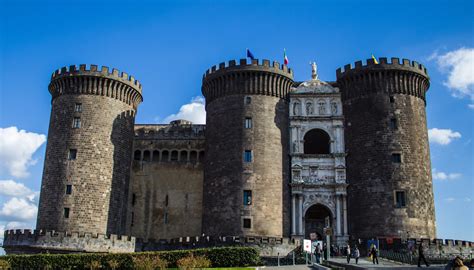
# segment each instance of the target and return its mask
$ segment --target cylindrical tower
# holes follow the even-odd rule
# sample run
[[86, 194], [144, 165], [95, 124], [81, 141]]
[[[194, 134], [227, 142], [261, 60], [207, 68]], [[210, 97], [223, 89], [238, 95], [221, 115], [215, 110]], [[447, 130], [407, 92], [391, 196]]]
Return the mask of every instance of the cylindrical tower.
[[74, 231], [106, 234], [123, 234], [125, 229], [127, 201], [132, 151], [134, 119], [137, 107], [142, 100], [140, 83], [126, 73], [113, 69], [111, 74], [106, 66], [98, 70], [97, 65], [91, 65], [89, 70], [85, 65], [80, 65], [78, 70], [76, 66], [65, 67], [53, 73], [49, 87], [52, 98], [52, 107], [41, 190], [37, 223], [37, 229], [61, 231]]
[[367, 65], [363, 65], [361, 61], [356, 62], [354, 68], [347, 64], [343, 71], [337, 69], [337, 83], [341, 90], [345, 122], [345, 136], [347, 156], [348, 206], [350, 233], [355, 238], [369, 238], [378, 236], [432, 238], [436, 237], [435, 217], [425, 105], [425, 96], [430, 84], [426, 68], [420, 64], [404, 59], [401, 64], [398, 58], [392, 58], [390, 64], [385, 57], [380, 59], [380, 63], [375, 63], [373, 59], [367, 60]]
[[206, 72], [203, 79], [202, 92], [206, 99], [206, 160], [204, 165], [203, 210], [203, 233], [214, 236], [239, 235], [277, 236], [290, 235], [289, 220], [288, 161], [288, 103], [286, 98], [292, 84], [293, 73], [287, 66], [265, 60], [259, 64], [257, 59], [248, 64], [244, 58], [238, 64], [234, 61], [229, 61], [228, 65], [221, 63], [218, 68], [214, 66]]

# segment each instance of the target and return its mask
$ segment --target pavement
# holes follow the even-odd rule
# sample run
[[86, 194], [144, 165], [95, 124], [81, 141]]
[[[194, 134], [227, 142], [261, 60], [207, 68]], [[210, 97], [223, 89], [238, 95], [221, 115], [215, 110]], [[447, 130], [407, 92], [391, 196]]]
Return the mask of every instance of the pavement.
[[[414, 265], [410, 265], [379, 258], [379, 264], [374, 265], [370, 259], [366, 258], [360, 258], [357, 265], [353, 257], [348, 265], [345, 257], [333, 257], [328, 261], [332, 268], [327, 267], [320, 265], [299, 265], [277, 266], [266, 266], [256, 268], [259, 270], [299, 270], [318, 269], [323, 270], [332, 269], [336, 269], [357, 270], [366, 269], [370, 270], [375, 269], [389, 269], [404, 270], [421, 269]], [[444, 265], [431, 265], [427, 269], [440, 270], [444, 270]], [[421, 268], [427, 268], [424, 264]]]

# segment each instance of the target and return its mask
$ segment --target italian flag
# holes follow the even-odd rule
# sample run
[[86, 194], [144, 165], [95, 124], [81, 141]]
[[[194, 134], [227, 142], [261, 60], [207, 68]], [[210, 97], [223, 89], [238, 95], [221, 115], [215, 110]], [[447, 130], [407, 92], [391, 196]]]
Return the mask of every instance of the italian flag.
[[284, 49], [284, 65], [288, 65], [289, 61], [286, 54], [286, 49]]

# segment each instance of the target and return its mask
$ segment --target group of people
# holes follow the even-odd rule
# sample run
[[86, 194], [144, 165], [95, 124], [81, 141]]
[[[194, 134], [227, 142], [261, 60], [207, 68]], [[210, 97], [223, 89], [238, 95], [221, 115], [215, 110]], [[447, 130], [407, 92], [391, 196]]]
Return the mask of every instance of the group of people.
[[[360, 257], [360, 251], [356, 244], [352, 252], [351, 249], [351, 248], [349, 244], [346, 247], [346, 255], [347, 263], [350, 263], [350, 260], [352, 256], [355, 260], [356, 264], [358, 264], [358, 261]], [[370, 247], [369, 255], [372, 259], [373, 264], [379, 264], [378, 257], [378, 251], [376, 246], [374, 245], [372, 245], [371, 249]]]

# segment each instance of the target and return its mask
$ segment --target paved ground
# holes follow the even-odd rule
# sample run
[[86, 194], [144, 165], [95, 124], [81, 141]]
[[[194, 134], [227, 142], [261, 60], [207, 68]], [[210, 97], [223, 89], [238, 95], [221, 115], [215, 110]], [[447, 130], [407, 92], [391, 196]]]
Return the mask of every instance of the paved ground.
[[[330, 262], [331, 262], [335, 265], [341, 266], [347, 269], [395, 269], [399, 270], [408, 269], [421, 269], [417, 267], [417, 266], [399, 263], [379, 258], [379, 264], [374, 265], [371, 260], [369, 262], [369, 259], [364, 257], [365, 258], [360, 258], [357, 266], [353, 258], [348, 265], [345, 258], [331, 258]], [[430, 265], [429, 269], [443, 270], [445, 266], [441, 265]], [[426, 266], [424, 265], [421, 267], [426, 268]]]
[[[379, 259], [379, 264], [375, 265], [370, 261], [366, 258], [360, 258], [357, 266], [353, 258], [348, 265], [345, 258], [331, 258], [330, 262], [332, 266], [337, 266], [341, 269], [355, 270], [368, 269], [394, 269], [398, 270], [421, 269], [416, 266], [404, 264], [383, 259]], [[278, 266], [260, 267], [257, 269], [261, 270], [297, 270], [320, 269], [331, 269], [323, 267], [301, 265], [289, 266], [284, 266], [276, 267]], [[445, 266], [441, 265], [432, 265], [427, 269], [439, 270], [443, 270]], [[426, 268], [426, 266], [422, 266], [422, 268]]]

